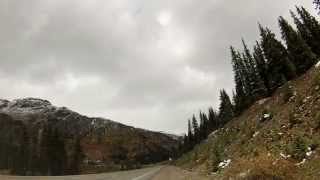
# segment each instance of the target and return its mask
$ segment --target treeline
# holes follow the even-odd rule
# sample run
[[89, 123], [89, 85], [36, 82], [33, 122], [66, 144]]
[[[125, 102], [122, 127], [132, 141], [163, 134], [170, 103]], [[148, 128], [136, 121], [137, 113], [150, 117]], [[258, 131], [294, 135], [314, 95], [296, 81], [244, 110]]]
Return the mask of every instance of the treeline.
[[[231, 55], [231, 60], [234, 74], [235, 88], [233, 93], [232, 100], [225, 90], [220, 90], [220, 106], [218, 112], [210, 108], [208, 114], [201, 112], [199, 116], [200, 121], [194, 116], [188, 123], [188, 132], [184, 137], [183, 142], [180, 147], [180, 152], [184, 153], [191, 150], [212, 132], [222, 127], [234, 117], [238, 116], [256, 101], [260, 99], [268, 97], [272, 95], [278, 87], [304, 73], [314, 65], [320, 56], [320, 25], [316, 18], [309, 13], [304, 7], [296, 7], [296, 13], [290, 11], [292, 17], [297, 28], [290, 25], [286, 19], [280, 16], [278, 21], [283, 41], [277, 39], [276, 36], [270, 29], [259, 24], [260, 39], [256, 41], [252, 52], [248, 47], [244, 40], [242, 40], [243, 50], [239, 51], [232, 46], [230, 47]], [[319, 1], [315, 1], [319, 6]]]
[[0, 170], [8, 170], [10, 174], [21, 175], [53, 175], [78, 174], [80, 170], [79, 167], [82, 160], [82, 153], [79, 138], [72, 138], [67, 145], [63, 136], [58, 130], [48, 123], [45, 124], [35, 129], [27, 129], [26, 125], [22, 122], [13, 120], [10, 116], [2, 114], [0, 116], [1, 121], [0, 125]]

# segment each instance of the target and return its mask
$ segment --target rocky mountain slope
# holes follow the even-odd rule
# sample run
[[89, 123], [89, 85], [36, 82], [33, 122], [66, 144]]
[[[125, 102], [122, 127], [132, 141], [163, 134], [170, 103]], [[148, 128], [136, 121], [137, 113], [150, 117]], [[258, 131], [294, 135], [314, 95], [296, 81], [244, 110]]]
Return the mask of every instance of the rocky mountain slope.
[[[93, 118], [81, 115], [64, 107], [56, 107], [46, 100], [31, 98], [19, 99], [11, 101], [5, 100], [0, 100], [0, 147], [0, 169], [12, 169], [13, 167], [20, 166], [20, 164], [14, 165], [15, 158], [21, 159], [20, 155], [24, 149], [35, 152], [27, 156], [37, 156], [34, 158], [28, 158], [28, 164], [40, 158], [41, 146], [44, 132], [49, 125], [51, 129], [56, 130], [64, 143], [67, 159], [72, 156], [72, 154], [76, 148], [74, 145], [77, 140], [80, 142], [81, 152], [81, 171], [88, 172], [107, 171], [112, 170], [133, 168], [137, 167], [141, 164], [146, 164], [158, 162], [165, 160], [174, 155], [177, 145], [177, 139], [170, 135], [149, 131], [128, 126], [103, 118]], [[24, 165], [27, 166], [32, 166], [35, 171], [28, 174], [37, 174], [37, 165]]]
[[190, 170], [199, 171], [214, 179], [318, 179], [320, 170], [320, 152], [319, 148], [320, 142], [320, 69], [320, 64], [318, 64], [301, 77], [287, 83], [278, 89], [271, 97], [264, 99], [258, 101], [245, 111], [239, 117], [235, 118], [224, 127], [212, 133], [209, 138], [196, 147], [177, 161], [177, 165]]

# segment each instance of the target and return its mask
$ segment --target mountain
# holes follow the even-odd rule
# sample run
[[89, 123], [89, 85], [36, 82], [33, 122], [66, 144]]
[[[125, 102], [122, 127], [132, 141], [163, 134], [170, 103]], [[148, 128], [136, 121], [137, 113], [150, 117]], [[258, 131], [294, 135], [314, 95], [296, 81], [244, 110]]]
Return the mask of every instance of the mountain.
[[204, 173], [215, 179], [318, 179], [320, 170], [320, 153], [319, 149], [320, 141], [320, 62], [315, 67], [311, 68], [308, 72], [278, 88], [274, 94], [270, 97], [256, 101], [252, 106], [247, 109], [240, 115], [229, 122], [223, 127], [211, 133], [207, 139], [203, 141], [191, 151], [185, 154], [177, 161], [177, 165], [190, 170], [199, 171]]
[[24, 98], [11, 101], [0, 99], [0, 169], [4, 170], [8, 173], [26, 175], [55, 175], [66, 174], [89, 173], [122, 169], [136, 168], [143, 164], [149, 164], [167, 160], [174, 155], [177, 147], [179, 137], [173, 135], [150, 131], [129, 126], [108, 119], [100, 118], [93, 118], [84, 116], [65, 107], [56, 107], [46, 100], [31, 98]]

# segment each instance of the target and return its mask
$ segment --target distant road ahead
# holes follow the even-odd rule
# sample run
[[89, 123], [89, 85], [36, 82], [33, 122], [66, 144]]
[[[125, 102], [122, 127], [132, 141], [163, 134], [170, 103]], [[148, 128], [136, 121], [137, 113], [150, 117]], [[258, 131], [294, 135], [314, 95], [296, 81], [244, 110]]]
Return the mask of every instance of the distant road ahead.
[[33, 177], [29, 177], [21, 176], [23, 177], [15, 176], [0, 176], [0, 180], [207, 180], [208, 178], [200, 176], [196, 174], [184, 171], [176, 167], [172, 166], [157, 166], [155, 167], [142, 169], [129, 171], [124, 171], [111, 173], [95, 174], [86, 175], [68, 176], [61, 176], [47, 177], [43, 176]]

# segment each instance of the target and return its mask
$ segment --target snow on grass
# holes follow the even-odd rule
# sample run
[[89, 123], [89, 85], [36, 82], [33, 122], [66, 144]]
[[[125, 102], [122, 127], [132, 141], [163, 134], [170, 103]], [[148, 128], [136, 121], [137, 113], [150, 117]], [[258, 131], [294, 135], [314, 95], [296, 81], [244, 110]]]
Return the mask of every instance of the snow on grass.
[[231, 162], [231, 159], [226, 159], [228, 160], [225, 160], [219, 163], [218, 167], [223, 169], [229, 166]]

